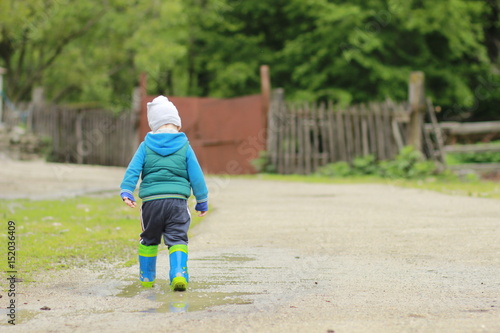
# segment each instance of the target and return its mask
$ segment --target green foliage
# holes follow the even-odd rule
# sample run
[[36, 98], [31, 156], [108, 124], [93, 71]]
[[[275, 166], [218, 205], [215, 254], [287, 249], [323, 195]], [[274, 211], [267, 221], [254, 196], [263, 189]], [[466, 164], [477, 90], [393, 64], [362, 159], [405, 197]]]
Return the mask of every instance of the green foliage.
[[409, 179], [422, 178], [433, 174], [436, 170], [436, 165], [430, 161], [425, 161], [421, 153], [410, 146], [408, 146], [403, 148], [393, 161], [382, 161], [380, 164], [380, 176], [388, 178], [405, 178]]
[[464, 180], [446, 171], [438, 177], [429, 177], [424, 180], [420, 179], [389, 179], [377, 177], [360, 177], [338, 178], [303, 175], [258, 175], [259, 179], [264, 180], [295, 182], [324, 183], [345, 184], [360, 184], [373, 183], [411, 188], [415, 188], [440, 192], [449, 195], [456, 195], [476, 197], [500, 199], [500, 183], [491, 181], [482, 181], [472, 174]]
[[376, 174], [377, 172], [377, 163], [374, 155], [368, 155], [363, 157], [358, 157], [353, 160], [352, 166], [352, 170], [354, 175], [369, 175]]
[[378, 169], [376, 161], [374, 155], [369, 155], [362, 157], [358, 157], [354, 159], [351, 165], [344, 161], [329, 164], [320, 168], [315, 173], [320, 176], [333, 177], [344, 177], [366, 175], [373, 175], [377, 174]]
[[[456, 164], [479, 163], [500, 163], [500, 152], [480, 152], [474, 153], [447, 153], [447, 162], [451, 165]], [[500, 148], [500, 141], [494, 141], [490, 143], [498, 144]]]
[[347, 162], [343, 161], [339, 162], [333, 163], [327, 165], [320, 168], [316, 171], [316, 174], [320, 176], [333, 177], [347, 177], [352, 175], [352, 171], [350, 166]]
[[260, 151], [259, 153], [259, 157], [250, 161], [252, 166], [253, 166], [258, 173], [275, 173], [276, 171], [275, 167], [271, 163], [269, 155], [267, 151]]
[[129, 107], [130, 94], [141, 72], [148, 73], [148, 92], [156, 94], [227, 97], [257, 93], [260, 89], [259, 64], [270, 65], [272, 86], [285, 88], [289, 100], [332, 100], [343, 105], [387, 98], [407, 100], [407, 81], [411, 70], [420, 70], [426, 73], [427, 92], [437, 104], [443, 106], [443, 118], [451, 118], [462, 114], [493, 117], [500, 117], [493, 109], [500, 99], [498, 67], [499, 4], [494, 1], [366, 0], [280, 0], [258, 1], [224, 0], [139, 0], [135, 1], [117, 0], [103, 1], [32, 0], [28, 1], [0, 1], [0, 66], [7, 68], [6, 87], [11, 100], [28, 100], [33, 86], [44, 85], [48, 98], [58, 102], [99, 102], [105, 106]]
[[436, 171], [436, 165], [430, 161], [425, 161], [421, 153], [409, 146], [403, 148], [393, 161], [381, 161], [377, 163], [374, 156], [370, 155], [356, 158], [350, 166], [347, 162], [340, 162], [329, 164], [318, 169], [316, 173], [321, 176], [334, 177], [362, 176], [369, 175], [376, 175], [384, 178], [405, 179], [421, 179], [433, 175]]

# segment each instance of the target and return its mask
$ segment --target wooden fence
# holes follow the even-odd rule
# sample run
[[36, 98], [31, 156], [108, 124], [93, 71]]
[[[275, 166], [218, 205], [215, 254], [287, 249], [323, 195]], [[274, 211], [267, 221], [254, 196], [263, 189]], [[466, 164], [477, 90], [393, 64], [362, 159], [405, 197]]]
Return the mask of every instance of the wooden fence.
[[392, 159], [407, 142], [407, 125], [410, 113], [408, 104], [398, 104], [391, 101], [354, 106], [344, 109], [339, 109], [331, 103], [314, 105], [308, 104], [292, 104], [284, 102], [283, 90], [277, 88], [272, 95], [268, 121], [268, 152], [271, 163], [279, 174], [308, 174], [314, 172], [317, 168], [327, 164], [339, 161], [351, 162], [354, 158], [373, 154], [378, 160]]
[[34, 107], [28, 119], [28, 128], [32, 130], [34, 134], [44, 137], [50, 138], [52, 147], [50, 159], [55, 162], [117, 166], [126, 166], [130, 160], [138, 144], [137, 134], [138, 114], [131, 112], [126, 112], [120, 115], [114, 115], [111, 111], [94, 109], [70, 109], [57, 106], [46, 106], [44, 107]]
[[[445, 155], [449, 153], [471, 153], [494, 152], [500, 152], [500, 145], [496, 144], [486, 143], [489, 141], [500, 137], [500, 121], [491, 121], [489, 122], [476, 122], [470, 123], [444, 122], [438, 123], [436, 129], [436, 124], [425, 124], [424, 130], [427, 133], [439, 134], [432, 137], [433, 140], [440, 142], [437, 148], [441, 150], [437, 155], [441, 154], [443, 162], [445, 159]], [[470, 170], [487, 172], [500, 170], [500, 163], [480, 163], [472, 164], [467, 164], [448, 166], [451, 170]], [[473, 142], [487, 141], [479, 145]]]

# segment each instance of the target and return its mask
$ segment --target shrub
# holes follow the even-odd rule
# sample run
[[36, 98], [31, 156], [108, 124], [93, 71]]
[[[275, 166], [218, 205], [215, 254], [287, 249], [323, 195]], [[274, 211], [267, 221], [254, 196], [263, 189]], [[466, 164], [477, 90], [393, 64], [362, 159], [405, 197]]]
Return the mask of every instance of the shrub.
[[250, 162], [255, 169], [258, 173], [275, 173], [276, 171], [275, 167], [271, 164], [270, 158], [268, 152], [266, 151], [260, 151], [259, 153], [259, 157], [255, 159], [251, 160], [251, 162]]
[[394, 160], [377, 162], [373, 155], [369, 155], [362, 157], [355, 158], [350, 166], [347, 162], [338, 162], [327, 165], [318, 169], [316, 175], [331, 177], [344, 177], [356, 175], [377, 175], [386, 178], [405, 178], [409, 179], [422, 178], [429, 176], [435, 173], [437, 168], [434, 162], [425, 160], [422, 154], [412, 147], [408, 146], [403, 148]]
[[432, 174], [437, 170], [435, 163], [430, 161], [426, 161], [421, 153], [410, 146], [405, 146], [393, 161], [383, 161], [379, 164], [380, 168], [380, 176], [388, 178], [407, 178], [411, 179], [418, 178], [422, 178]]
[[352, 175], [352, 171], [350, 165], [346, 162], [342, 161], [340, 162], [339, 162], [328, 164], [322, 167], [317, 170], [316, 174], [320, 176], [333, 177], [347, 177]]
[[355, 158], [352, 163], [352, 170], [353, 174], [358, 175], [372, 175], [377, 173], [377, 162], [374, 155], [365, 155], [367, 156], [359, 157]]
[[[471, 152], [472, 153], [451, 153], [447, 154], [447, 158], [450, 164], [457, 164], [478, 163], [500, 163], [500, 152], [479, 152], [475, 153]], [[500, 141], [494, 141], [490, 143], [492, 143], [500, 145]]]

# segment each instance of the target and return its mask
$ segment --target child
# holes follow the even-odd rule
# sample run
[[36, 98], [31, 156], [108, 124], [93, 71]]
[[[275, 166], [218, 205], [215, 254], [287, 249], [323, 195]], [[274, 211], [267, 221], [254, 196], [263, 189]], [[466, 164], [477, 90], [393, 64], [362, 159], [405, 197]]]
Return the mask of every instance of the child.
[[152, 131], [147, 134], [144, 141], [140, 145], [128, 166], [121, 185], [121, 196], [124, 202], [132, 208], [137, 207], [133, 194], [140, 175], [142, 180], [140, 185], [139, 196], [143, 201], [141, 209], [142, 232], [139, 247], [140, 280], [143, 286], [151, 287], [155, 281], [156, 273], [156, 257], [162, 236], [169, 249], [170, 269], [170, 285], [172, 290], [179, 291], [186, 290], [189, 280], [187, 267], [188, 253], [187, 247], [188, 241], [187, 233], [190, 225], [191, 216], [188, 209], [187, 202], [192, 190], [197, 202], [195, 210], [200, 212], [199, 216], [205, 216], [208, 210], [208, 191], [201, 168], [185, 134], [179, 132], [182, 123], [176, 108], [165, 96], [158, 96], [151, 102], [147, 104], [147, 114], [149, 125]]

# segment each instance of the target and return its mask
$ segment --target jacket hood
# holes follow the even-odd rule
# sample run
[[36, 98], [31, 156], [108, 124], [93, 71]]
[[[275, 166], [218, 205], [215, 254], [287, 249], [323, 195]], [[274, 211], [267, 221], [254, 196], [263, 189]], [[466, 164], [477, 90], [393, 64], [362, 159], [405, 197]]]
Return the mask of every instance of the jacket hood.
[[162, 156], [166, 156], [174, 153], [183, 147], [188, 141], [187, 136], [183, 133], [158, 133], [154, 134], [150, 132], [146, 136], [144, 141], [147, 147], [148, 147], [156, 153]]

